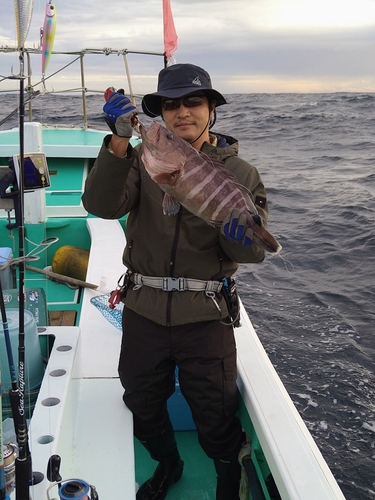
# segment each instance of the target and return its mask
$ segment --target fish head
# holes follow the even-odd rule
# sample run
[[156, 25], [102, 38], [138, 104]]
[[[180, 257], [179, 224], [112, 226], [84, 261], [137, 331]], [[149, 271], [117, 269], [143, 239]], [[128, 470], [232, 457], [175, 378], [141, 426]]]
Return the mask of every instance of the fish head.
[[184, 150], [187, 145], [186, 141], [177, 136], [174, 132], [168, 130], [163, 126], [153, 121], [148, 130], [141, 126], [140, 129], [142, 140], [146, 148], [150, 150], [151, 154], [156, 158], [165, 159], [170, 163], [174, 163], [177, 166], [182, 167], [186, 161], [186, 155]]
[[174, 185], [177, 181], [186, 162], [186, 155], [184, 151], [184, 141], [175, 134], [156, 122], [153, 122], [147, 131], [144, 126], [140, 125], [140, 132], [142, 139], [143, 149], [142, 156], [142, 160], [145, 166], [146, 170], [154, 181], [159, 184], [165, 184]]

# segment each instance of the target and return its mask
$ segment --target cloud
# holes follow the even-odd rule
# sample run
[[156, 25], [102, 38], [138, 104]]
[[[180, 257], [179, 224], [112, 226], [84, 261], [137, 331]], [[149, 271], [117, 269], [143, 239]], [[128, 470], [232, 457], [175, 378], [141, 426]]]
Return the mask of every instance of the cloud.
[[[177, 62], [192, 62], [207, 68], [218, 88], [224, 92], [319, 91], [346, 90], [369, 91], [374, 89], [375, 64], [373, 59], [375, 12], [375, 0], [357, 0], [354, 9], [352, 0], [282, 0], [207, 0], [171, 0], [178, 38]], [[89, 47], [163, 52], [162, 13], [161, 0], [144, 0], [138, 2], [136, 11], [130, 8], [121, 0], [112, 0], [110, 9], [100, 0], [66, 0], [60, 3], [56, 0], [58, 23], [54, 51], [76, 51]], [[108, 82], [123, 82], [125, 73], [123, 56], [101, 56], [87, 55], [84, 60], [88, 87], [103, 87]], [[163, 65], [163, 58], [130, 54], [128, 58], [135, 91], [139, 93], [151, 92], [156, 88], [157, 75]], [[0, 45], [14, 45], [16, 37], [12, 0], [2, 0], [2, 21], [0, 31]], [[33, 19], [28, 38], [29, 46], [37, 47], [39, 42], [39, 29], [43, 24], [45, 4], [35, 3]], [[53, 89], [67, 84], [70, 79], [74, 85], [80, 85], [76, 63], [53, 79]], [[17, 64], [17, 56], [0, 54], [0, 75], [10, 71], [10, 67]], [[61, 64], [66, 64], [74, 57], [53, 55], [48, 70], [51, 75]], [[33, 55], [33, 72], [38, 75], [40, 63]]]

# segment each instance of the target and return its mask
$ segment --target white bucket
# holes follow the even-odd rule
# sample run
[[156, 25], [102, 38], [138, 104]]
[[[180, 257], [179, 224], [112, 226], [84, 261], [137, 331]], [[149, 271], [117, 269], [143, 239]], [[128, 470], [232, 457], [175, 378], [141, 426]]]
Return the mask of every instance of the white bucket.
[[[40, 386], [44, 373], [44, 369], [35, 319], [33, 315], [30, 311], [26, 310], [24, 312], [25, 353], [25, 388], [26, 392], [30, 391]], [[19, 309], [8, 308], [6, 312], [10, 339], [17, 378], [18, 380], [18, 351], [19, 329]], [[0, 361], [3, 390], [5, 394], [11, 387], [11, 382], [8, 358], [4, 334], [3, 322], [0, 322]]]

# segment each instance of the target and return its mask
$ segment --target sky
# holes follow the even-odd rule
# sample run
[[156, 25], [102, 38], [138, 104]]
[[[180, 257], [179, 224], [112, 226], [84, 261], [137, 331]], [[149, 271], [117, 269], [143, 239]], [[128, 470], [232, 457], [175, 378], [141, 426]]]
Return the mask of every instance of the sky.
[[[214, 88], [223, 93], [334, 92], [375, 92], [375, 0], [170, 0], [178, 38], [178, 48], [174, 55], [176, 63], [190, 62], [205, 68], [210, 74]], [[162, 0], [54, 0], [57, 14], [57, 28], [53, 51], [80, 51], [86, 48], [157, 52], [163, 53]], [[84, 85], [90, 90], [102, 90], [111, 85], [128, 90], [123, 55], [108, 55], [86, 55], [84, 59], [86, 80]], [[134, 94], [143, 94], [156, 91], [158, 72], [163, 68], [163, 57], [128, 54], [128, 60]], [[0, 46], [15, 47], [17, 41], [13, 0], [0, 0]], [[80, 62], [75, 62], [64, 71], [46, 81], [47, 91], [80, 87]], [[33, 16], [25, 47], [39, 48], [39, 30], [43, 25], [46, 1], [34, 0]], [[6, 76], [19, 71], [18, 54], [0, 54], [0, 75]], [[47, 77], [73, 60], [74, 56], [52, 55], [47, 71]], [[39, 82], [41, 75], [41, 54], [31, 55], [33, 77], [32, 82]], [[0, 84], [0, 91], [13, 88], [19, 83], [4, 79]]]

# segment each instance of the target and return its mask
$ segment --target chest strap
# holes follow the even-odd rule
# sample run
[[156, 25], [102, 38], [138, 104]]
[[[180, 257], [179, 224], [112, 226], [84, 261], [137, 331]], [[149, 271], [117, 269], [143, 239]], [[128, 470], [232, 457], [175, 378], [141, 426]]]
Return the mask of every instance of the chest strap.
[[135, 284], [134, 289], [138, 289], [144, 285], [166, 291], [196, 291], [213, 292], [215, 293], [220, 291], [223, 285], [221, 281], [207, 281], [189, 278], [162, 277], [144, 276], [138, 273], [134, 273], [130, 275], [131, 282], [132, 280]]

